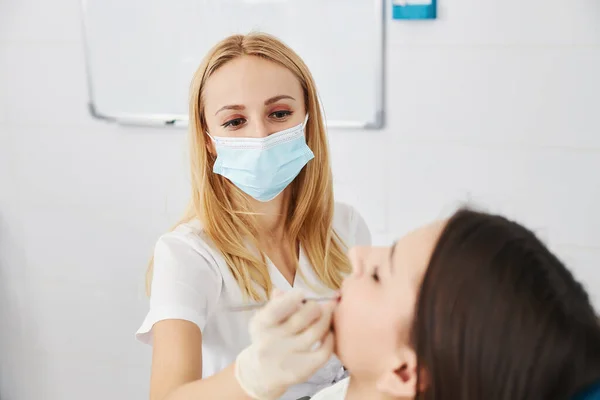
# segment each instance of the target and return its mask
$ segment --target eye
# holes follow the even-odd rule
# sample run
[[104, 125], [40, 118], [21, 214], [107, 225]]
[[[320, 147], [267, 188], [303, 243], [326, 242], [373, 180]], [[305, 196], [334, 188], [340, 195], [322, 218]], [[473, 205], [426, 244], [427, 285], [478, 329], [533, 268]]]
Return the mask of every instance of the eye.
[[235, 118], [222, 124], [222, 127], [226, 128], [229, 127], [238, 127], [242, 125], [246, 120], [243, 118]]
[[375, 267], [371, 275], [372, 279], [376, 282], [378, 282], [380, 281], [378, 272], [378, 268], [376, 267]]
[[275, 119], [283, 119], [293, 114], [291, 113], [293, 112], [286, 110], [278, 110], [280, 111], [276, 111], [270, 114], [271, 117]]

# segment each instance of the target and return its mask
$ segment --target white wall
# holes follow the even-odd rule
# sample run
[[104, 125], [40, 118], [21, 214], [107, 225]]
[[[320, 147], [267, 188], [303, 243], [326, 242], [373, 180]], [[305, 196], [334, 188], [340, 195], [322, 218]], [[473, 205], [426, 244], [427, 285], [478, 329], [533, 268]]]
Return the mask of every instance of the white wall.
[[[175, 221], [187, 198], [184, 131], [122, 128], [91, 120], [86, 109], [87, 98], [78, 0], [0, 0], [0, 396], [2, 400], [143, 399], [147, 396], [150, 350], [132, 339], [147, 307], [142, 291], [145, 265], [157, 236]], [[600, 3], [596, 0], [504, 0], [441, 0], [440, 21], [429, 23], [388, 21], [387, 89], [388, 121], [386, 129], [378, 132], [334, 131], [331, 135], [337, 195], [355, 204], [369, 221], [378, 242], [385, 242], [469, 199], [491, 210], [507, 212], [534, 227], [584, 280], [600, 307], [600, 85]]]

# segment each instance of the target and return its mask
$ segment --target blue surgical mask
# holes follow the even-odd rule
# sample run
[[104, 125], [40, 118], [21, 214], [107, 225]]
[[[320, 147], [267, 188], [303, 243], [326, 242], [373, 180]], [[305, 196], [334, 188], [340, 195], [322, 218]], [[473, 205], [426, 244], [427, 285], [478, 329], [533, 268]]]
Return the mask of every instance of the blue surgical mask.
[[214, 173], [224, 176], [240, 189], [257, 200], [263, 202], [271, 201], [284, 190], [295, 178], [309, 161], [314, 158], [314, 154], [306, 144], [305, 127], [308, 118], [308, 114], [303, 123], [293, 127], [270, 135], [264, 138], [211, 137], [215, 145], [217, 156], [213, 169]]

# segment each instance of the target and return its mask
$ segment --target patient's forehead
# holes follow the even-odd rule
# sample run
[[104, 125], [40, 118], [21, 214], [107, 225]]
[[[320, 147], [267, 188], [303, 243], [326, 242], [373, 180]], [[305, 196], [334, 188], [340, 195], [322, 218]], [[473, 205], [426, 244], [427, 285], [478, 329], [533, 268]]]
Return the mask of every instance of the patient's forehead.
[[447, 223], [447, 220], [439, 220], [423, 226], [409, 233], [397, 241], [394, 251], [394, 255], [392, 261], [395, 269], [400, 268], [420, 281], [424, 274], [432, 254], [436, 246], [440, 235]]

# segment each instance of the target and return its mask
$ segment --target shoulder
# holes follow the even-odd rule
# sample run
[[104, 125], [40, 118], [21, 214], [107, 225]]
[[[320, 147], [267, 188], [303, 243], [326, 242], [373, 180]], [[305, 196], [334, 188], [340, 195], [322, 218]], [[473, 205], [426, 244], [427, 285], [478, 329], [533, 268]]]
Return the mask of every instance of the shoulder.
[[357, 221], [358, 219], [362, 219], [362, 217], [358, 211], [352, 206], [348, 204], [340, 202], [335, 203], [334, 211], [333, 224], [334, 228], [340, 231], [347, 231], [351, 230], [353, 226]]
[[346, 396], [350, 378], [346, 378], [327, 388], [320, 391], [311, 398], [311, 400], [344, 400]]
[[[204, 265], [215, 268], [210, 269], [218, 270], [215, 258], [215, 249], [211, 242], [205, 233], [201, 224], [197, 219], [181, 224], [171, 231], [160, 236], [155, 245], [154, 252], [154, 259], [155, 265], [166, 264], [174, 265], [181, 264], [187, 264], [197, 266]], [[204, 261], [200, 263], [197, 261]]]
[[201, 224], [197, 219], [180, 224], [171, 231], [165, 233], [159, 237], [156, 243], [156, 248], [187, 248], [196, 250], [200, 252], [205, 252], [211, 248], [208, 243], [208, 239]]
[[367, 225], [363, 217], [353, 206], [340, 202], [336, 202], [333, 220], [333, 228], [343, 241], [348, 247], [359, 246], [367, 246], [371, 244], [371, 235]]
[[185, 320], [193, 323], [203, 330], [209, 317], [215, 308], [222, 290], [222, 275], [210, 246], [199, 224], [194, 222], [190, 222], [180, 225], [170, 232], [163, 234], [158, 240], [155, 245], [151, 276], [150, 301], [150, 310], [136, 336], [142, 342], [151, 343], [153, 339], [153, 327], [155, 323], [165, 320]]

